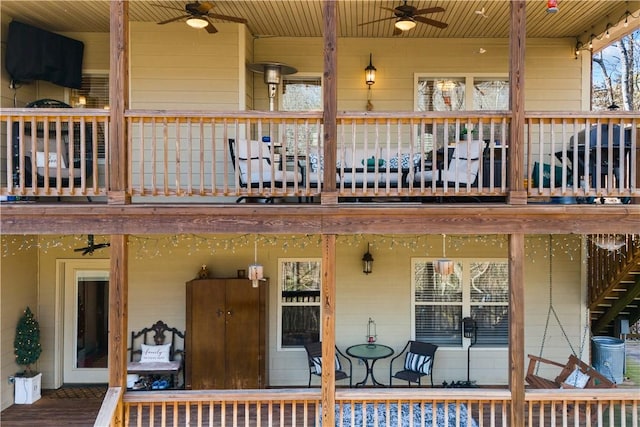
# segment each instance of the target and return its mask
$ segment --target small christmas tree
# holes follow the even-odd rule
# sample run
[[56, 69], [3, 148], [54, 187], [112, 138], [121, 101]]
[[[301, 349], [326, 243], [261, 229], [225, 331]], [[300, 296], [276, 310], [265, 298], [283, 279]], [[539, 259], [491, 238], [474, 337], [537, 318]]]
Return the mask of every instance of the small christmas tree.
[[41, 354], [40, 335], [39, 325], [29, 307], [27, 307], [22, 317], [20, 318], [16, 328], [16, 334], [14, 342], [14, 350], [16, 357], [16, 363], [21, 366], [25, 366], [24, 374], [27, 376], [33, 375], [31, 365], [35, 364]]

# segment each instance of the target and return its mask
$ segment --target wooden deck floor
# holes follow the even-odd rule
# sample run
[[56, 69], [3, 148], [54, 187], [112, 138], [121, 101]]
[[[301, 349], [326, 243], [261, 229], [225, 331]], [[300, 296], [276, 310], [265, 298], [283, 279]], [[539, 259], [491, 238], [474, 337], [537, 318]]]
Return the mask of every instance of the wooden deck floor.
[[41, 399], [30, 405], [13, 405], [0, 413], [0, 425], [4, 427], [25, 426], [41, 426], [45, 427], [52, 426], [58, 427], [63, 426], [92, 426], [100, 408], [107, 386], [101, 385], [99, 386], [66, 386], [57, 390], [43, 390]]

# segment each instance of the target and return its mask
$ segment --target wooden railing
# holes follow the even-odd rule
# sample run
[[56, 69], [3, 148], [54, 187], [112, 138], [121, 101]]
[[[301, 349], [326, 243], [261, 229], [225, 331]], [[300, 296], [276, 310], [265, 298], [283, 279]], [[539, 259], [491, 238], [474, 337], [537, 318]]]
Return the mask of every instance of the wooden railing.
[[601, 234], [597, 235], [589, 235], [587, 240], [588, 262], [588, 273], [589, 305], [591, 310], [604, 301], [612, 287], [616, 286], [620, 278], [638, 263], [637, 258], [640, 254], [640, 243], [638, 235]]
[[526, 114], [527, 132], [527, 181], [530, 196], [579, 197], [590, 203], [595, 198], [615, 197], [619, 198], [638, 197], [640, 193], [640, 176], [637, 171], [640, 160], [640, 141], [637, 135], [640, 122], [640, 115], [633, 113], [585, 113], [572, 114], [552, 113], [530, 113]]
[[69, 196], [88, 197], [106, 195], [108, 167], [99, 172], [99, 160], [103, 164], [109, 141], [108, 111], [59, 108], [3, 109], [1, 115], [5, 136], [3, 143], [6, 155], [3, 159], [0, 194], [14, 199], [24, 197]]
[[[457, 112], [339, 113], [335, 166], [324, 161], [322, 112], [182, 112], [129, 110], [125, 117], [128, 128], [128, 192], [135, 197], [153, 197], [158, 201], [172, 197], [200, 197], [211, 203], [250, 198], [308, 200], [328, 190], [323, 179], [334, 170], [338, 198], [362, 200], [377, 197], [441, 201], [445, 197], [472, 197], [479, 202], [495, 196], [504, 201], [509, 192], [509, 138], [510, 112]], [[578, 203], [640, 197], [639, 144], [635, 129], [640, 125], [640, 115], [633, 113], [531, 113], [526, 114], [525, 146], [522, 171], [528, 196], [534, 200], [548, 201], [552, 198], [565, 198]], [[97, 196], [106, 194], [108, 167], [97, 168], [103, 157], [108, 158], [108, 113], [100, 110], [56, 109], [2, 109], [1, 119], [5, 126], [6, 157], [3, 165], [0, 196]], [[39, 138], [30, 138], [31, 129], [38, 129]], [[245, 141], [258, 141], [256, 146]]]
[[[125, 426], [237, 426], [320, 426], [322, 417], [320, 389], [271, 389], [267, 390], [217, 390], [162, 392], [131, 392], [124, 395]], [[335, 426], [387, 427], [400, 425], [404, 427], [441, 425], [460, 426], [506, 427], [510, 425], [510, 391], [495, 389], [379, 389], [336, 389]], [[637, 390], [624, 389], [558, 390], [527, 390], [525, 394], [526, 408], [526, 427], [540, 427], [565, 425], [602, 427], [607, 426], [619, 426], [638, 427], [640, 402]]]
[[109, 387], [106, 393], [102, 404], [98, 414], [94, 423], [94, 427], [100, 427], [115, 426], [121, 424], [120, 419], [118, 421], [119, 411], [122, 407], [122, 403], [123, 387]]

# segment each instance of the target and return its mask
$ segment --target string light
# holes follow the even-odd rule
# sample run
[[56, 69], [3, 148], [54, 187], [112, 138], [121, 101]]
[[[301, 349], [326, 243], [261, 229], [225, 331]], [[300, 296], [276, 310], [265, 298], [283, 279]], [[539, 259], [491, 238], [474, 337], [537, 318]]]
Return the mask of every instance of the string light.
[[[320, 249], [322, 240], [321, 235], [258, 235], [254, 234], [232, 235], [210, 235], [181, 234], [177, 235], [128, 235], [129, 254], [136, 259], [148, 259], [174, 255], [176, 253], [191, 255], [199, 254], [232, 253], [254, 249], [255, 241], [262, 247], [270, 247], [286, 252], [293, 250]], [[368, 242], [380, 250], [404, 250], [425, 257], [441, 257], [441, 234], [401, 235], [370, 234], [336, 236], [338, 247], [353, 247], [359, 249]], [[40, 236], [7, 235], [2, 237], [2, 257], [14, 256], [23, 251], [38, 250], [42, 252], [73, 253], [75, 248], [86, 244], [86, 235]], [[467, 256], [480, 246], [484, 246], [506, 251], [508, 244], [508, 235], [447, 235], [447, 252]], [[588, 235], [567, 235], [562, 239], [558, 236], [554, 238], [554, 253], [564, 253], [572, 259], [580, 257], [581, 249], [575, 241]], [[535, 255], [548, 256], [546, 235], [526, 235], [525, 240], [525, 248], [528, 254], [532, 255], [531, 260], [535, 263]], [[634, 245], [640, 247], [640, 235], [635, 234], [632, 240]], [[96, 236], [96, 242], [108, 242], [108, 236]], [[109, 256], [107, 250], [103, 256]]]
[[589, 37], [589, 41], [588, 46], [590, 50], [593, 49], [593, 43], [595, 40], [599, 41], [605, 39], [610, 39], [611, 35], [611, 30], [622, 24], [623, 27], [627, 28], [629, 25], [629, 17], [636, 19], [640, 18], [640, 13], [637, 17], [627, 10], [620, 17], [615, 24], [608, 22], [605, 27], [604, 31], [599, 37], [592, 33]]

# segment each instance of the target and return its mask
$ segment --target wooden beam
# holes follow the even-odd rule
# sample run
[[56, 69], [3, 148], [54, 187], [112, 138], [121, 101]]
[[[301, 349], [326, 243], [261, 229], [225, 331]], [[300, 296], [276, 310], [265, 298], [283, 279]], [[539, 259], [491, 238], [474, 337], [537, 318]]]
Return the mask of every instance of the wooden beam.
[[[323, 151], [324, 161], [326, 165], [336, 165], [337, 141], [337, 28], [337, 0], [325, 0], [323, 4], [323, 26], [324, 48], [323, 52], [324, 60], [323, 85], [323, 113], [324, 147]], [[335, 172], [331, 167], [324, 168], [323, 181], [323, 190], [331, 193], [336, 190], [336, 176]], [[333, 198], [329, 196], [329, 201], [333, 203]]]
[[333, 361], [335, 357], [335, 312], [336, 290], [336, 235], [322, 235], [322, 290], [321, 294], [322, 302], [322, 359], [324, 361], [322, 372], [322, 425], [331, 426], [335, 425], [335, 364], [327, 361]]
[[525, 388], [524, 379], [525, 375], [524, 318], [525, 308], [524, 299], [525, 277], [524, 273], [525, 251], [525, 237], [523, 233], [509, 235], [509, 289], [510, 295], [509, 308], [509, 383], [511, 394], [511, 405], [510, 426], [525, 426]]
[[129, 106], [129, 78], [128, 74], [129, 38], [129, 0], [111, 0], [110, 5], [110, 59], [109, 92], [110, 121], [109, 158], [107, 163], [108, 173], [108, 202], [114, 204], [128, 204], [132, 200], [128, 192], [128, 133], [124, 115]]
[[294, 231], [303, 234], [406, 234], [410, 235], [435, 233], [460, 234], [503, 234], [514, 233], [537, 234], [635, 234], [640, 233], [640, 205], [530, 205], [520, 206], [510, 205], [468, 204], [448, 205], [394, 204], [334, 205], [328, 206], [308, 204], [284, 205], [256, 204], [254, 208], [234, 204], [228, 205], [153, 206], [139, 205], [110, 206], [94, 204], [50, 206], [35, 204], [3, 204], [0, 226], [5, 234], [118, 234], [165, 234], [169, 232], [186, 233], [232, 233], [290, 234]]
[[526, 204], [526, 192], [523, 181], [524, 173], [524, 148], [525, 108], [524, 104], [525, 98], [525, 77], [524, 73], [525, 67], [526, 23], [526, 5], [525, 0], [511, 0], [510, 38], [510, 58], [509, 71], [510, 93], [510, 105], [511, 115], [508, 164], [509, 180], [509, 203], [514, 204]]
[[[126, 390], [127, 362], [128, 310], [128, 254], [127, 235], [110, 235], [110, 253], [111, 251], [109, 286], [109, 341], [108, 362], [109, 370], [109, 387], [119, 387]], [[116, 420], [122, 421], [123, 413], [115, 415]], [[122, 405], [118, 408], [122, 412]], [[123, 424], [116, 422], [116, 426]]]

